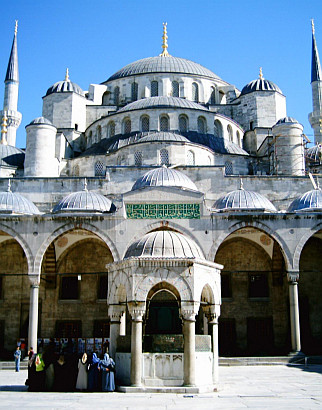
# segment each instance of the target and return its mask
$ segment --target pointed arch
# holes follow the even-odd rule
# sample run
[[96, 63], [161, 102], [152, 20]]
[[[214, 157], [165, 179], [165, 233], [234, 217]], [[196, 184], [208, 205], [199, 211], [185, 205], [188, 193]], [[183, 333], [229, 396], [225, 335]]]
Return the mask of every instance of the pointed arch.
[[306, 243], [311, 237], [322, 229], [322, 223], [319, 223], [313, 227], [307, 232], [303, 235], [301, 237], [295, 249], [292, 262], [293, 262], [293, 268], [295, 271], [299, 271], [299, 267], [301, 255], [303, 249]]

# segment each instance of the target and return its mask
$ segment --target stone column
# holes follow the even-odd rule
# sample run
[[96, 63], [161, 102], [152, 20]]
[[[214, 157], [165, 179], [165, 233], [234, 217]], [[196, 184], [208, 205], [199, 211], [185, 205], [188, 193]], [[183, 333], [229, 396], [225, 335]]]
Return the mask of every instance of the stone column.
[[33, 346], [34, 352], [37, 352], [37, 342], [38, 320], [38, 311], [39, 297], [39, 293], [40, 275], [29, 275], [29, 279], [31, 283], [30, 290], [30, 297], [29, 318], [28, 341], [28, 349]]
[[289, 272], [287, 273], [289, 285], [289, 291], [290, 313], [291, 335], [292, 353], [297, 353], [301, 351], [300, 332], [299, 308], [298, 299], [298, 288], [299, 272]]
[[142, 386], [142, 322], [146, 307], [145, 306], [145, 302], [130, 302], [128, 305], [132, 320], [131, 335], [131, 372], [130, 377], [132, 386]]
[[183, 321], [184, 350], [184, 386], [196, 386], [196, 374], [195, 363], [196, 359], [195, 346], [195, 317], [198, 311], [199, 307], [199, 303], [191, 303], [183, 304], [182, 302], [181, 310], [181, 314]]
[[121, 336], [125, 336], [126, 334], [126, 311], [124, 311], [120, 319], [120, 334]]
[[115, 355], [117, 347], [117, 339], [120, 334], [120, 328], [121, 318], [124, 312], [124, 306], [116, 305], [113, 305], [109, 306], [110, 328], [110, 342], [109, 353], [112, 358], [115, 358]]
[[213, 358], [213, 383], [217, 385], [219, 378], [219, 361], [218, 338], [218, 318], [220, 314], [220, 305], [212, 305], [207, 308], [206, 312], [206, 316], [208, 320], [208, 323], [211, 327], [212, 346]]

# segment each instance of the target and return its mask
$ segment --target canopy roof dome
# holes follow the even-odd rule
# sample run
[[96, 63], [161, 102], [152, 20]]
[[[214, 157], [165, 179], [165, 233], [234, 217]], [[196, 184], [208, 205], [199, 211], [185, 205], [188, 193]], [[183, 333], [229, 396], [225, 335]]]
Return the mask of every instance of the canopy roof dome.
[[107, 82], [118, 79], [133, 76], [156, 73], [176, 73], [206, 77], [212, 79], [221, 80], [218, 76], [210, 70], [197, 63], [182, 58], [174, 57], [169, 55], [166, 57], [162, 56], [150, 57], [138, 60], [125, 66], [110, 77], [105, 81]]
[[216, 210], [224, 212], [231, 211], [258, 211], [275, 212], [277, 211], [273, 204], [265, 197], [258, 193], [251, 191], [247, 191], [242, 188], [237, 190], [236, 190], [229, 193], [216, 201], [213, 207]]
[[109, 199], [98, 193], [90, 192], [85, 188], [83, 191], [72, 193], [62, 199], [53, 209], [52, 213], [69, 212], [80, 212], [101, 213], [105, 213], [112, 212], [112, 208], [113, 204]]
[[321, 212], [322, 210], [322, 193], [321, 189], [315, 189], [305, 193], [299, 197], [294, 200], [290, 205], [288, 209], [288, 212], [294, 212], [301, 211], [312, 212], [317, 211]]
[[146, 187], [156, 186], [160, 187], [165, 186], [177, 187], [197, 191], [197, 187], [186, 175], [179, 171], [172, 169], [163, 166], [163, 167], [151, 170], [146, 173], [136, 181], [132, 188], [132, 191]]
[[262, 71], [261, 67], [260, 69], [259, 78], [250, 82], [242, 89], [241, 94], [242, 95], [243, 95], [254, 92], [255, 91], [275, 91], [281, 94], [282, 94], [282, 92], [280, 88], [274, 83], [273, 82], [263, 78]]
[[162, 141], [169, 142], [190, 142], [187, 138], [179, 134], [178, 134], [171, 132], [150, 132], [146, 135], [139, 139], [138, 142], [159, 142], [157, 141], [164, 142]]
[[53, 125], [50, 120], [49, 120], [46, 118], [42, 116], [40, 117], [38, 117], [31, 121], [26, 127], [30, 125], [38, 125], [42, 124], [49, 125], [53, 126]]
[[0, 192], [0, 214], [6, 213], [10, 214], [31, 215], [36, 215], [41, 214], [35, 204], [23, 196], [10, 190], [10, 182], [9, 184], [8, 191], [4, 192]]
[[2, 167], [23, 168], [25, 154], [22, 150], [10, 145], [0, 144], [0, 166]]
[[157, 96], [155, 97], [151, 97], [138, 100], [128, 104], [124, 107], [117, 111], [117, 113], [125, 112], [135, 110], [140, 110], [152, 108], [162, 108], [173, 107], [178, 108], [199, 110], [208, 111], [208, 109], [201, 105], [195, 102], [185, 99], [178, 97]]
[[147, 258], [195, 258], [204, 259], [204, 255], [198, 245], [190, 239], [179, 233], [171, 231], [155, 231], [147, 234], [140, 239], [132, 243], [125, 253], [124, 260], [132, 257]]
[[57, 82], [53, 85], [47, 90], [46, 95], [47, 96], [54, 93], [67, 92], [73, 92], [82, 96], [84, 96], [84, 92], [79, 85], [70, 81], [69, 78], [69, 73], [67, 68], [66, 73], [65, 79], [66, 80]]

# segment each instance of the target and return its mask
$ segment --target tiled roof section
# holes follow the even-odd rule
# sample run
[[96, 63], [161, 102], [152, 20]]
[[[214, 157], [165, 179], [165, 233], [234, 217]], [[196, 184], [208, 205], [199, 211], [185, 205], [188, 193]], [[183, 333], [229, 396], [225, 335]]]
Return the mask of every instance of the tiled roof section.
[[152, 97], [141, 99], [131, 103], [130, 103], [116, 112], [118, 113], [135, 110], [140, 110], [152, 108], [159, 108], [170, 107], [188, 109], [195, 109], [199, 110], [208, 111], [207, 108], [197, 103], [183, 98], [175, 97], [158, 96], [156, 97]]
[[143, 74], [154, 73], [179, 73], [207, 77], [213, 79], [221, 79], [217, 75], [210, 70], [197, 63], [181, 58], [171, 56], [167, 57], [157, 56], [142, 59], [129, 64], [124, 67], [108, 78], [107, 82], [121, 78]]
[[54, 213], [67, 212], [84, 212], [103, 213], [112, 212], [112, 202], [107, 198], [100, 194], [84, 190], [82, 191], [74, 192], [63, 198], [54, 208], [52, 212]]
[[322, 210], [322, 193], [321, 189], [315, 189], [305, 193], [299, 197], [294, 200], [290, 205], [288, 209], [289, 212], [294, 212], [301, 211], [312, 212], [316, 211], [321, 212]]
[[259, 210], [271, 212], [276, 212], [276, 208], [274, 206], [267, 198], [260, 194], [255, 192], [242, 189], [238, 189], [229, 193], [223, 197], [217, 200], [213, 206], [214, 210], [223, 211], [236, 211]]

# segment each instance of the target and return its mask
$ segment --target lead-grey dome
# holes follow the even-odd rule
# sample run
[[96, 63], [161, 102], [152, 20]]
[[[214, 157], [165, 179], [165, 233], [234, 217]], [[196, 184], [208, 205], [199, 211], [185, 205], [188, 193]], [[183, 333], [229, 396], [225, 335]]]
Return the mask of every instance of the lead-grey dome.
[[172, 169], [163, 166], [163, 167], [151, 170], [146, 173], [136, 181], [132, 188], [132, 191], [146, 187], [160, 187], [164, 186], [171, 187], [177, 187], [197, 191], [197, 187], [186, 175], [179, 171]]
[[84, 92], [81, 88], [80, 86], [75, 83], [68, 80], [64, 80], [66, 81], [60, 81], [55, 83], [55, 84], [48, 88], [46, 95], [47, 96], [54, 93], [69, 92], [73, 92], [82, 96], [84, 96]]
[[259, 78], [249, 83], [242, 89], [241, 94], [242, 95], [243, 95], [256, 91], [275, 91], [281, 94], [283, 94], [281, 90], [276, 84], [271, 81], [267, 80], [263, 78]]
[[155, 57], [149, 57], [134, 62], [127, 65], [108, 78], [107, 82], [121, 78], [132, 76], [154, 73], [176, 73], [194, 75], [211, 78], [212, 79], [221, 79], [217, 75], [210, 70], [197, 63], [181, 58], [170, 56], [166, 57], [162, 56], [157, 56]]
[[277, 121], [276, 125], [283, 124], [298, 124], [298, 121], [292, 117], [284, 117]]
[[1, 167], [18, 168], [23, 168], [25, 154], [22, 150], [10, 145], [8, 145], [0, 144], [0, 165]]
[[162, 141], [171, 142], [190, 142], [187, 138], [179, 134], [171, 132], [149, 132], [149, 134], [144, 136], [138, 140], [139, 143], [144, 142], [158, 142], [156, 141], [164, 142]]
[[322, 163], [322, 144], [316, 144], [315, 146], [311, 147], [306, 150], [306, 156], [310, 161]]
[[147, 258], [195, 258], [204, 259], [204, 255], [198, 245], [190, 239], [179, 233], [171, 231], [156, 231], [147, 234], [137, 241], [131, 244], [127, 250], [124, 259], [127, 259], [132, 257]]
[[52, 213], [65, 212], [80, 212], [103, 213], [112, 212], [112, 202], [107, 198], [100, 194], [85, 190], [72, 193], [62, 199], [53, 209]]
[[315, 189], [305, 193], [299, 197], [294, 200], [290, 205], [288, 209], [288, 212], [295, 212], [299, 211], [312, 212], [317, 211], [321, 212], [322, 210], [322, 191], [319, 189]]
[[40, 214], [39, 210], [34, 203], [18, 193], [12, 192], [9, 190], [5, 192], [0, 192], [0, 214], [10, 214], [31, 215], [35, 215]]
[[44, 124], [53, 126], [53, 125], [50, 120], [49, 120], [46, 118], [42, 116], [36, 118], [27, 125], [26, 127], [30, 125], [37, 125]]
[[208, 111], [208, 109], [201, 105], [195, 102], [185, 99], [177, 97], [158, 96], [156, 97], [151, 97], [138, 100], [128, 104], [124, 107], [120, 109], [117, 113], [130, 111], [135, 110], [139, 110], [155, 108], [166, 108], [170, 107], [188, 109], [200, 110], [204, 111]]
[[242, 189], [238, 189], [229, 193], [216, 201], [213, 207], [215, 211], [216, 210], [224, 212], [231, 211], [258, 211], [275, 212], [277, 211], [273, 204], [265, 197], [260, 194], [255, 192]]

